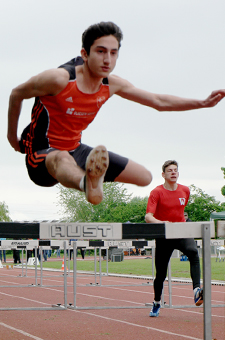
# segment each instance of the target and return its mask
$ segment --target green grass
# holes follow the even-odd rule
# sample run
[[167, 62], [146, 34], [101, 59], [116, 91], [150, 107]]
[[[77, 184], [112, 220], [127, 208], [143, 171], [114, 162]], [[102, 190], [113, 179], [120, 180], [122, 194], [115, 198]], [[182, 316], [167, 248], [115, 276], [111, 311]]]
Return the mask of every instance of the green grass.
[[[108, 272], [110, 273], [125, 274], [141, 276], [152, 276], [152, 260], [144, 258], [138, 259], [125, 260], [121, 262], [108, 262]], [[190, 265], [189, 261], [182, 261], [178, 258], [171, 258], [171, 267], [172, 277], [190, 278]], [[216, 258], [211, 258], [211, 279], [216, 280], [225, 281], [225, 262], [216, 262]], [[86, 261], [77, 261], [77, 270], [90, 271], [94, 271], [94, 260]], [[62, 258], [60, 261], [56, 261], [52, 262], [48, 261], [43, 263], [43, 268], [48, 268], [61, 269], [62, 265]], [[107, 271], [106, 265], [107, 265], [106, 261], [102, 261], [101, 264], [102, 271], [103, 273]], [[70, 261], [70, 269], [73, 270], [73, 261]], [[201, 277], [203, 276], [202, 267], [202, 259], [201, 262]], [[99, 262], [97, 262], [96, 268], [99, 272]]]

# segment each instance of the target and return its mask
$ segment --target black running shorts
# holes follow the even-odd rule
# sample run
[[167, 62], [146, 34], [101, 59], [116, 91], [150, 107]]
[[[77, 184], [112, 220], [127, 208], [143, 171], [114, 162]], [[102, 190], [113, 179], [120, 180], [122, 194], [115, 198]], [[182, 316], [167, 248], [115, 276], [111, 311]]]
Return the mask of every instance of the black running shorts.
[[[26, 164], [29, 176], [32, 181], [36, 184], [40, 186], [49, 187], [53, 186], [58, 183], [48, 172], [45, 163], [45, 159], [47, 154], [51, 152], [57, 150], [53, 148], [48, 149], [40, 150], [34, 154], [30, 155], [26, 155]], [[106, 182], [113, 182], [125, 168], [128, 162], [128, 158], [123, 157], [119, 155], [109, 151], [109, 166], [106, 173], [104, 180]], [[80, 146], [74, 150], [69, 152], [76, 162], [79, 167], [85, 170], [85, 166], [87, 157], [90, 152], [93, 148], [90, 147], [84, 144], [80, 144]]]

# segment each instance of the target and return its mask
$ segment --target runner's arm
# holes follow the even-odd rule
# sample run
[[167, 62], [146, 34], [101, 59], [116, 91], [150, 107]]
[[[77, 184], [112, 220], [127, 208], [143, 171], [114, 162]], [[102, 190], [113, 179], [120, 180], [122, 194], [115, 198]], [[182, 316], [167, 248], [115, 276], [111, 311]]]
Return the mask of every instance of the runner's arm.
[[69, 80], [69, 73], [64, 69], [53, 69], [51, 70], [45, 71], [33, 77], [26, 82], [18, 86], [12, 90], [9, 101], [8, 116], [8, 131], [7, 136], [8, 140], [11, 145], [16, 151], [20, 151], [19, 143], [19, 139], [17, 136], [18, 123], [23, 101], [25, 99], [46, 95], [56, 95], [62, 91], [66, 86]]
[[127, 81], [123, 79], [113, 75], [109, 77], [111, 84], [111, 94], [116, 94], [124, 98], [141, 104], [146, 106], [151, 107], [159, 111], [183, 111], [204, 108], [211, 107], [215, 106], [218, 102], [224, 98], [225, 94], [225, 90], [220, 90], [214, 91], [204, 100], [191, 99], [178, 97], [173, 95], [157, 94], [153, 93], [137, 88]]
[[145, 219], [146, 223], [160, 223], [169, 222], [167, 221], [163, 221], [159, 220], [154, 217], [153, 213], [148, 213], [145, 215]]

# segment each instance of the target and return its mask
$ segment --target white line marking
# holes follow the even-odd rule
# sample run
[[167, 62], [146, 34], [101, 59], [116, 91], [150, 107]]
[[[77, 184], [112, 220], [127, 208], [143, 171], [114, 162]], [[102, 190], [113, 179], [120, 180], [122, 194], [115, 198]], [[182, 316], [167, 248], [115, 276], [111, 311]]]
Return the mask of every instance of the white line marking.
[[144, 303], [139, 302], [135, 302], [126, 300], [117, 299], [105, 297], [94, 295], [87, 294], [81, 293], [77, 293], [80, 295], [92, 297], [100, 299], [109, 300], [115, 301], [124, 302], [128, 303], [133, 304], [144, 306]]
[[118, 322], [129, 325], [129, 326], [133, 326], [143, 328], [150, 330], [155, 331], [162, 333], [171, 335], [176, 336], [187, 339], [197, 340], [201, 340], [201, 339], [193, 337], [186, 335], [179, 334], [167, 331], [168, 330], [160, 330], [160, 329], [147, 326], [140, 325], [132, 323], [125, 321], [114, 319], [103, 316], [101, 316], [86, 312], [80, 312], [82, 313], [98, 317], [108, 320]]
[[[183, 335], [167, 331], [168, 330], [161, 330], [157, 328], [150, 327], [136, 324], [125, 321], [114, 319], [108, 317], [97, 315], [92, 312], [86, 312], [78, 310], [73, 310], [69, 309], [69, 311], [73, 312], [77, 312], [97, 317], [104, 319], [110, 320], [116, 322], [118, 322], [136, 327], [143, 328], [150, 330], [159, 332], [164, 334], [168, 334], [179, 337], [187, 339], [196, 340], [200, 340], [202, 339], [192, 337], [187, 335]], [[3, 323], [0, 323], [0, 325], [4, 326], [17, 331], [23, 334], [31, 337], [36, 340], [43, 340], [43, 339], [33, 336], [25, 332], [15, 329], [14, 328]], [[25, 300], [34, 301], [38, 303], [47, 305], [47, 303], [37, 301], [19, 296], [15, 296], [8, 294], [0, 292], [0, 294], [14, 297], [20, 298]], [[181, 311], [199, 314], [203, 314], [198, 312], [183, 310]], [[55, 291], [62, 292], [61, 290], [49, 288], [45, 288], [45, 289]], [[101, 296], [94, 296], [96, 297], [109, 300], [110, 298], [105, 298]], [[88, 295], [93, 297], [93, 295], [78, 293], [78, 295]], [[136, 302], [128, 301], [131, 303], [135, 303]], [[179, 311], [182, 309], [178, 309]], [[219, 316], [214, 315], [217, 317]], [[114, 299], [110, 299], [112, 300], [114, 300]]]
[[[81, 293], [76, 293], [79, 295], [87, 296], [96, 298], [100, 299], [104, 299], [108, 300], [124, 302], [130, 303], [132, 304], [143, 305], [145, 304], [141, 303], [131, 301], [123, 300], [119, 299], [119, 300], [111, 298], [104, 297], [100, 296], [87, 294]], [[199, 311], [197, 311], [182, 309], [173, 308], [173, 310], [181, 311], [186, 312], [202, 315], [202, 310], [198, 312]], [[225, 316], [219, 315], [213, 315], [212, 313], [212, 317], [218, 317], [225, 318]], [[166, 310], [170, 308], [164, 308]], [[195, 308], [195, 306], [192, 307]], [[222, 306], [221, 308], [223, 308]], [[150, 310], [150, 307], [149, 308]]]
[[51, 305], [50, 303], [48, 304], [40, 301], [34, 300], [27, 298], [19, 296], [9, 294], [0, 292], [1, 295], [10, 296], [8, 297], [16, 298], [29, 301], [34, 302], [41, 304], [47, 305]]
[[[124, 291], [128, 291], [136, 293], [147, 294], [151, 294], [152, 292], [143, 291], [131, 289], [126, 289], [118, 287], [108, 287], [103, 285], [102, 287], [105, 288], [111, 289]], [[193, 307], [195, 307], [194, 304], [194, 297], [192, 296], [187, 296], [172, 294], [172, 299], [173, 297], [177, 297], [181, 298], [180, 297], [184, 299], [185, 297], [185, 299], [189, 299], [193, 300]], [[221, 304], [221, 300], [216, 300], [212, 299], [211, 302], [212, 303], [216, 303]], [[169, 297], [169, 294], [165, 292], [164, 293], [165, 298], [166, 296]], [[192, 292], [193, 291], [190, 291], [190, 295]]]
[[[174, 308], [174, 310], [181, 311], [189, 313], [200, 314], [202, 315], [202, 312], [192, 311], [194, 310], [190, 311], [192, 310], [180, 309]], [[214, 314], [211, 315], [212, 317], [225, 318], [225, 316], [221, 315], [212, 315]], [[217, 309], [219, 307], [213, 307]], [[221, 308], [223, 308], [222, 306]]]
[[31, 338], [37, 340], [45, 340], [41, 338], [40, 338], [28, 333], [21, 330], [8, 325], [4, 323], [0, 322], [0, 326], [2, 326], [17, 332], [22, 334], [23, 335]]

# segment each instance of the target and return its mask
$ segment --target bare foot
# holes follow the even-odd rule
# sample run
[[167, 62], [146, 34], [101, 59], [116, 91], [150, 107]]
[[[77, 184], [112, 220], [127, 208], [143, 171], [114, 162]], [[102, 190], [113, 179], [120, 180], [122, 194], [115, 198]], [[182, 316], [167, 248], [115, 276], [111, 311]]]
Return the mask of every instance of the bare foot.
[[103, 187], [104, 177], [108, 167], [109, 163], [109, 159], [107, 150], [104, 146], [100, 145], [93, 149], [88, 156], [86, 162], [86, 190], [85, 190], [87, 201], [95, 205], [101, 203], [103, 196]]

